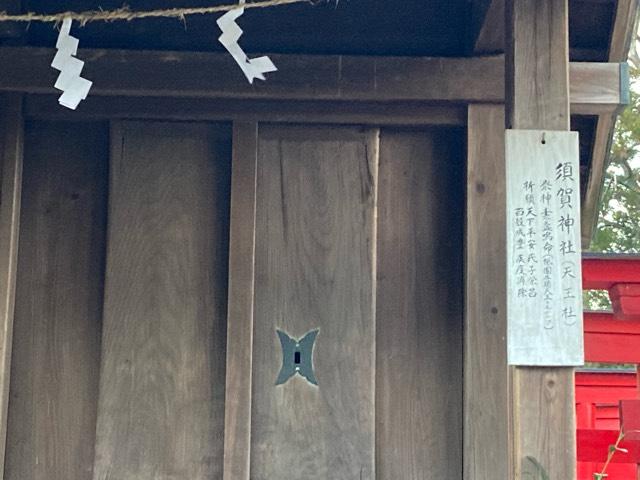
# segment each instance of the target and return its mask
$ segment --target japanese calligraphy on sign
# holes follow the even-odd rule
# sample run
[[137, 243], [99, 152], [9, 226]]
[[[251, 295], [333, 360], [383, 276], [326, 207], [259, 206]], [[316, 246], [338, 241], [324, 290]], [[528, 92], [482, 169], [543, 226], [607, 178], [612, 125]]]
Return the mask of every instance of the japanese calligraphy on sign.
[[564, 366], [582, 365], [584, 361], [582, 306], [580, 230], [580, 193], [578, 136], [576, 132], [524, 130], [506, 130], [506, 137], [508, 331], [508, 362], [513, 365]]

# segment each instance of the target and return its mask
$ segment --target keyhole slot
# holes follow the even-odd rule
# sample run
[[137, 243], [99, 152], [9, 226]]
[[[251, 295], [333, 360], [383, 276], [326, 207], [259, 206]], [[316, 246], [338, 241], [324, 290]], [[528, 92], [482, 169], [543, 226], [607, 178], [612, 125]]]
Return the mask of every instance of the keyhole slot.
[[299, 365], [301, 362], [301, 353], [298, 351], [297, 350], [294, 354], [294, 364]]

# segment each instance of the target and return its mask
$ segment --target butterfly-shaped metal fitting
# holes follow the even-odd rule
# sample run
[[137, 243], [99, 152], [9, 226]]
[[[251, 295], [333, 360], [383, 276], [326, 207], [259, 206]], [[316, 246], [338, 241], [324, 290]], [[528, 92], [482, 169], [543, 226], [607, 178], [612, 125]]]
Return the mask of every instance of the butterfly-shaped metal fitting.
[[300, 375], [310, 383], [317, 386], [317, 381], [313, 369], [312, 359], [314, 342], [320, 330], [316, 329], [309, 332], [297, 341], [281, 330], [277, 330], [282, 348], [282, 367], [276, 381], [276, 385], [283, 384], [296, 374]]

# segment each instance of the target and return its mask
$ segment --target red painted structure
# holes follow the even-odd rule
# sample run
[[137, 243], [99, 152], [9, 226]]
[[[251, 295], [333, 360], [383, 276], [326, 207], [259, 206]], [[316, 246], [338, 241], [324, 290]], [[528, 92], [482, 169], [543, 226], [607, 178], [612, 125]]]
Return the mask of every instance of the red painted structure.
[[[630, 425], [640, 425], [640, 400], [639, 379], [637, 367], [640, 363], [640, 256], [614, 255], [596, 256], [586, 254], [583, 258], [583, 289], [608, 290], [614, 312], [585, 312], [584, 319], [585, 357], [587, 362], [619, 364], [634, 364], [635, 368], [624, 370], [585, 370], [576, 373], [576, 395], [578, 462], [578, 480], [593, 480], [593, 473], [600, 471], [608, 453], [609, 445], [615, 444], [621, 425], [621, 410], [619, 406], [621, 400], [635, 400], [636, 402], [624, 404], [625, 430]], [[607, 471], [610, 480], [637, 480], [640, 461], [640, 435], [628, 435], [621, 447], [627, 449], [629, 453], [617, 453]]]
[[608, 290], [613, 306], [614, 316], [620, 320], [640, 320], [640, 256], [618, 255], [587, 255], [583, 257], [582, 267], [583, 289], [587, 290], [591, 289]]

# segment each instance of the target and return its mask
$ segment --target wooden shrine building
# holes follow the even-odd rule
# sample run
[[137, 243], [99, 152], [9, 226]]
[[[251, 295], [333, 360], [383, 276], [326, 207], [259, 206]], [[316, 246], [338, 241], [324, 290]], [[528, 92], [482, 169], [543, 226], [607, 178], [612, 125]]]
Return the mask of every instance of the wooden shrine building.
[[[251, 56], [267, 51], [278, 70], [250, 84], [217, 39], [220, 33], [213, 15], [73, 25], [86, 78], [94, 82], [88, 97], [74, 112], [59, 105], [52, 62], [58, 33], [51, 24], [0, 22], [0, 478], [7, 480], [488, 480], [541, 478], [540, 466], [552, 480], [575, 479], [574, 367], [507, 365], [505, 129], [579, 132], [583, 246], [592, 234], [615, 116], [629, 100], [627, 58], [638, 0], [505, 0], [342, 0], [248, 9], [238, 21], [245, 33], [239, 42]], [[120, 0], [0, 0], [0, 10], [16, 13], [119, 8]], [[208, 5], [205, 0], [138, 0], [132, 10]]]

